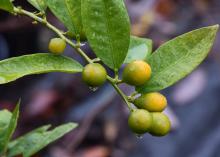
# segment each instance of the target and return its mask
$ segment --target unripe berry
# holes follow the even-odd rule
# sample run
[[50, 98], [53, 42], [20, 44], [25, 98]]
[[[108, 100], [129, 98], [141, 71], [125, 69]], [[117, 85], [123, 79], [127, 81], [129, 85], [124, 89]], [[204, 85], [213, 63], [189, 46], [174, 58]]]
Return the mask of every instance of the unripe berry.
[[64, 51], [66, 47], [66, 43], [63, 39], [59, 38], [54, 38], [50, 40], [49, 47], [50, 52], [54, 53], [55, 54], [62, 54]]
[[143, 134], [149, 131], [150, 128], [152, 123], [152, 116], [148, 111], [141, 109], [136, 109], [130, 113], [128, 120], [128, 124], [130, 128], [134, 133], [139, 134]]
[[136, 99], [135, 99], [134, 103], [138, 108], [145, 109], [151, 112], [162, 112], [167, 106], [167, 102], [166, 97], [161, 94], [157, 92], [151, 92], [153, 93], [148, 93], [141, 96]]
[[136, 60], [138, 61], [134, 61], [128, 64], [125, 68], [122, 75], [123, 79], [124, 82], [130, 85], [139, 86], [144, 84], [150, 79], [151, 73], [151, 68], [149, 64], [144, 61], [140, 60]]
[[101, 85], [105, 83], [107, 77], [107, 73], [105, 69], [101, 64], [97, 63], [91, 63], [85, 66], [83, 71], [82, 74], [82, 78], [84, 82], [88, 85], [92, 87], [96, 87]]
[[149, 132], [150, 132], [151, 135], [156, 136], [164, 136], [168, 134], [171, 128], [171, 123], [168, 117], [164, 114], [163, 113], [155, 112], [156, 113], [152, 113], [153, 120], [152, 123], [151, 127]]

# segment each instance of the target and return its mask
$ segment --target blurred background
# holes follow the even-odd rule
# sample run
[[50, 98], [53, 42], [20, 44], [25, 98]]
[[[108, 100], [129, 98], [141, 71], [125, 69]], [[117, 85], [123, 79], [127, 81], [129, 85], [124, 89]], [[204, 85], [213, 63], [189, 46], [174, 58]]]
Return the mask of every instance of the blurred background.
[[[147, 134], [142, 137], [137, 137], [131, 133], [127, 125], [127, 121], [128, 111], [121, 99], [110, 85], [107, 84], [95, 91], [89, 89], [81, 80], [80, 74], [73, 75], [69, 74], [55, 73], [31, 76], [26, 77], [5, 85], [0, 85], [0, 109], [5, 108], [12, 110], [20, 97], [22, 98], [21, 115], [19, 121], [19, 125], [15, 136], [21, 135], [35, 128], [49, 123], [55, 126], [70, 121], [78, 122], [80, 124], [77, 129], [35, 155], [37, 157], [162, 157], [220, 157], [220, 56], [220, 35], [218, 35], [214, 47], [206, 60], [190, 75], [175, 85], [161, 92], [166, 95], [169, 103], [169, 107], [166, 111], [172, 122], [172, 132], [167, 136], [158, 138]], [[132, 34], [153, 39], [155, 49], [166, 41], [176, 36], [200, 27], [217, 24], [220, 24], [220, 0], [126, 0], [128, 10], [131, 18], [132, 28]], [[15, 17], [5, 12], [0, 11], [0, 58], [1, 60], [9, 57], [41, 52], [48, 52], [47, 47], [49, 39], [56, 36], [50, 31], [41, 25], [33, 25], [31, 20], [26, 17]], [[67, 47], [65, 54], [74, 58], [85, 64], [78, 54], [74, 52], [70, 47]], [[63, 25], [49, 12], [48, 17], [49, 21], [61, 29], [64, 29]], [[24, 0], [18, 0], [14, 3], [22, 6], [28, 10], [35, 10]], [[127, 93], [131, 93], [133, 89], [124, 85], [120, 87]], [[93, 54], [87, 44], [83, 48], [92, 56]]]

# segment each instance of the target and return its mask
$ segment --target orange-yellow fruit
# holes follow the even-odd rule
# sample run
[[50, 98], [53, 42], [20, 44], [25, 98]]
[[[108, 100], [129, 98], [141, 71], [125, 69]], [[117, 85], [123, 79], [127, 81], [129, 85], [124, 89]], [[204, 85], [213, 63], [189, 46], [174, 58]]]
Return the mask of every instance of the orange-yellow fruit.
[[59, 38], [54, 38], [50, 40], [49, 47], [50, 52], [52, 52], [54, 54], [62, 54], [64, 51], [66, 47], [66, 43], [63, 39]]
[[134, 61], [128, 64], [125, 68], [122, 75], [123, 79], [122, 78], [123, 82], [124, 82], [130, 85], [137, 86], [143, 85], [144, 84], [150, 79], [151, 73], [151, 68], [149, 64], [144, 61], [140, 60], [136, 60], [138, 61]]
[[171, 127], [171, 123], [169, 119], [165, 114], [157, 112], [153, 113], [152, 114], [152, 118], [153, 118], [151, 127], [149, 133], [154, 136], [163, 136], [167, 135], [170, 131]]
[[161, 94], [157, 92], [151, 92], [153, 93], [148, 93], [141, 96], [136, 99], [135, 99], [134, 103], [138, 108], [145, 109], [151, 112], [162, 112], [167, 106], [167, 101], [166, 97]]

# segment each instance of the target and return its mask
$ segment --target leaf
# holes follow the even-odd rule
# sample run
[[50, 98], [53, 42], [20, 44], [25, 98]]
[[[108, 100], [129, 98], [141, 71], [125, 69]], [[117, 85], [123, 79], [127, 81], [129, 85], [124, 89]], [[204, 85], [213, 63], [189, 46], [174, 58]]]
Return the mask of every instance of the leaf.
[[13, 12], [13, 5], [11, 1], [9, 0], [1, 0], [0, 5], [0, 9], [2, 9], [9, 12]]
[[0, 154], [3, 153], [5, 153], [7, 150], [8, 144], [16, 128], [17, 124], [18, 117], [19, 115], [19, 111], [20, 101], [19, 101], [16, 106], [14, 110], [10, 119], [10, 121], [7, 128], [4, 133], [4, 137], [3, 137], [1, 142], [0, 145]]
[[52, 142], [58, 139], [64, 135], [69, 132], [73, 129], [77, 127], [77, 124], [73, 123], [69, 123], [60, 126], [50, 131], [48, 131], [44, 130], [49, 128], [47, 126], [42, 128], [38, 129], [38, 131], [35, 131], [26, 135], [21, 138], [10, 143], [9, 147], [9, 151], [8, 156], [11, 157], [15, 156], [16, 155], [23, 154], [23, 157], [29, 157], [33, 155], [40, 150], [45, 147]]
[[[47, 5], [53, 13], [68, 29], [69, 30], [75, 34], [80, 34], [80, 32], [81, 26], [79, 21], [81, 21], [77, 19], [82, 17], [80, 17], [80, 12], [78, 12], [80, 5], [80, 3], [78, 4], [76, 3], [80, 1], [78, 0], [77, 1], [71, 0], [45, 0], [45, 1]], [[77, 14], [74, 13], [76, 13], [77, 11]], [[78, 28], [79, 26], [80, 28]], [[74, 6], [75, 5], [77, 6]]]
[[7, 110], [1, 110], [0, 113], [0, 157], [1, 155], [1, 154], [4, 148], [4, 145], [5, 135], [7, 131], [12, 115], [12, 113]]
[[34, 134], [42, 134], [46, 132], [51, 126], [52, 125], [45, 125], [43, 126], [38, 128], [33, 130], [33, 131], [30, 132], [20, 137], [15, 140], [13, 140], [13, 141], [9, 143], [9, 148], [12, 149], [10, 148], [15, 147], [15, 145], [17, 145], [22, 141], [30, 136], [32, 136]]
[[169, 41], [156, 50], [151, 56], [148, 61], [151, 66], [152, 70], [152, 76], [148, 83], [141, 87], [137, 87], [137, 91], [143, 93], [161, 90], [170, 86], [177, 82], [179, 80], [183, 78], [193, 71], [205, 58], [210, 50], [212, 46], [219, 26], [215, 24], [214, 26], [206, 27], [199, 29], [193, 31], [180, 36], [174, 39]]
[[71, 14], [71, 17], [73, 22], [75, 26], [75, 28], [77, 31], [78, 36], [83, 30], [81, 15], [81, 0], [66, 0], [66, 2], [68, 10], [70, 10]]
[[28, 0], [29, 3], [33, 6], [40, 11], [44, 13], [47, 7], [46, 2], [45, 4], [44, 0]]
[[130, 40], [130, 28], [129, 19], [123, 0], [82, 0], [81, 9], [83, 27], [88, 40], [90, 45], [96, 54], [106, 65], [115, 70], [119, 68], [123, 62], [127, 54]]
[[134, 37], [136, 36], [131, 36], [130, 40], [130, 44], [129, 48], [128, 53], [124, 62], [125, 63], [129, 63], [135, 60], [146, 60], [150, 55], [152, 51], [152, 40], [144, 38]]
[[27, 75], [54, 72], [61, 72], [72, 73], [81, 72], [83, 68], [82, 67], [78, 62], [68, 57], [64, 57], [64, 56], [50, 54], [44, 53], [40, 53], [38, 54], [26, 55], [18, 57], [15, 57], [1, 61], [0, 62], [0, 84], [4, 84], [10, 82]]

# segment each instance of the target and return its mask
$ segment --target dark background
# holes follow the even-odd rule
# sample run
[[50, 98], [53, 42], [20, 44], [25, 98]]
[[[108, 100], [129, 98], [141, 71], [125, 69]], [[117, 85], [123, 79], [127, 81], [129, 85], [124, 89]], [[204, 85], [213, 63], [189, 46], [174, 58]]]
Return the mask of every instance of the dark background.
[[[167, 96], [169, 107], [166, 111], [172, 122], [172, 132], [165, 137], [159, 138], [148, 135], [138, 138], [128, 130], [127, 121], [128, 111], [124, 106], [123, 102], [110, 85], [107, 84], [94, 92], [87, 87], [81, 80], [80, 74], [73, 75], [58, 73], [53, 73], [26, 77], [5, 85], [0, 85], [0, 108], [6, 108], [10, 110], [14, 109], [14, 105], [20, 97], [22, 101], [21, 115], [19, 121], [19, 125], [15, 136], [20, 135], [37, 127], [43, 125], [50, 123], [56, 126], [65, 122], [74, 121], [80, 124], [79, 128], [59, 140], [37, 154], [36, 156], [43, 157], [162, 157], [220, 157], [220, 57], [220, 37], [218, 34], [215, 45], [208, 57], [192, 74], [172, 87], [161, 92]], [[126, 0], [127, 5], [131, 19], [132, 25], [132, 34], [153, 39], [154, 43], [154, 49], [166, 41], [176, 36], [200, 27], [212, 25], [220, 23], [220, 0]], [[32, 21], [26, 17], [15, 17], [5, 12], [0, 11], [0, 59], [4, 59], [9, 57], [41, 52], [48, 52], [47, 47], [49, 39], [56, 36], [51, 31], [40, 25], [32, 25]], [[85, 65], [83, 60], [68, 46], [64, 54], [75, 58]], [[48, 17], [49, 21], [58, 27], [64, 29], [63, 25], [49, 12]], [[17, 0], [14, 4], [21, 5], [28, 10], [35, 10], [24, 0]], [[133, 89], [123, 84], [122, 89], [129, 94]], [[91, 57], [93, 54], [87, 45], [83, 47]]]

